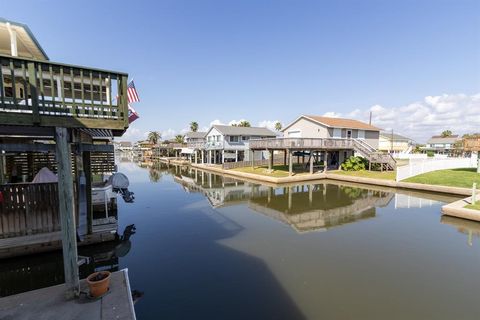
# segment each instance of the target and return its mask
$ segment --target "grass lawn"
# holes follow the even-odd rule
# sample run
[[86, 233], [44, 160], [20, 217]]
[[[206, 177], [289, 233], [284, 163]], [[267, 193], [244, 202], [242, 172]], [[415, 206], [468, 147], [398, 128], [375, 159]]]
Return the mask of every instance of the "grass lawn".
[[336, 170], [334, 171], [328, 171], [328, 173], [343, 175], [356, 177], [371, 178], [378, 179], [391, 180], [395, 180], [396, 178], [396, 172], [394, 171], [382, 171], [384, 172], [376, 171], [370, 171], [366, 170], [356, 171], [350, 171]]
[[[236, 171], [242, 172], [261, 175], [273, 177], [288, 177], [289, 175], [288, 169], [289, 170], [288, 166], [280, 165], [273, 166], [273, 172], [268, 172], [268, 167], [263, 166], [257, 167], [252, 168], [251, 166], [247, 167], [237, 168], [231, 170]], [[293, 168], [293, 172], [297, 175], [306, 173], [303, 166], [294, 164]]]
[[466, 205], [465, 208], [471, 209], [480, 210], [480, 202], [478, 202], [474, 205]]
[[480, 187], [480, 173], [476, 173], [476, 168], [460, 168], [454, 169], [440, 170], [426, 173], [409, 178], [402, 181], [409, 182], [427, 184], [448, 186], [457, 187], [471, 188], [473, 183], [476, 182], [478, 187]]

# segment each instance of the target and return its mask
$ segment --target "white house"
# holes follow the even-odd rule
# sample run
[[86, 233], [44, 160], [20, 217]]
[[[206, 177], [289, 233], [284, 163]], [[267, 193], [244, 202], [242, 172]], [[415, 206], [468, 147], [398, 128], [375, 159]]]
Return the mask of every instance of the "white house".
[[378, 150], [383, 152], [394, 153], [399, 153], [406, 152], [412, 149], [414, 141], [409, 138], [396, 133], [385, 131], [381, 131], [380, 133]]
[[452, 153], [455, 149], [455, 144], [463, 140], [457, 135], [452, 135], [444, 137], [440, 135], [438, 136], [433, 136], [427, 141], [426, 146], [421, 148], [422, 150], [427, 151], [432, 151], [439, 154], [448, 154]]
[[[240, 161], [246, 161], [250, 160], [250, 153], [245, 151], [249, 150], [248, 143], [250, 139], [276, 138], [276, 134], [272, 131], [264, 127], [245, 127], [222, 125], [213, 125], [206, 134], [206, 141], [203, 152], [204, 152], [203, 162], [207, 163], [220, 164], [225, 162]], [[262, 152], [257, 152], [255, 155], [255, 160], [265, 159], [267, 156]]]

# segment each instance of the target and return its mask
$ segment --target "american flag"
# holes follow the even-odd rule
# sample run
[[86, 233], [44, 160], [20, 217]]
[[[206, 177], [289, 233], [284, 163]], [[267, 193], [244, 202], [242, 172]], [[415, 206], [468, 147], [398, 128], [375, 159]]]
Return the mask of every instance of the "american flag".
[[127, 89], [128, 103], [139, 102], [139, 97], [134, 84], [133, 80], [128, 83]]
[[138, 114], [133, 107], [132, 107], [129, 102], [128, 107], [128, 115], [129, 123], [131, 123], [139, 118], [139, 116]]

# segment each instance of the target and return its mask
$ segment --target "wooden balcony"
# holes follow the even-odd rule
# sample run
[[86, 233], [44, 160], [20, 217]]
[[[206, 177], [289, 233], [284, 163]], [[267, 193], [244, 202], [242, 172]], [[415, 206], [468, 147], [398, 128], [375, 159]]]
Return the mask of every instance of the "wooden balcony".
[[352, 139], [332, 138], [275, 138], [273, 139], [253, 139], [249, 140], [249, 148], [252, 150], [281, 149], [300, 149], [304, 150], [311, 149], [327, 150], [330, 149], [334, 150], [343, 149], [354, 149], [354, 142]]
[[105, 129], [112, 130], [114, 135], [120, 135], [128, 128], [127, 83], [128, 75], [124, 73], [83, 67], [63, 64], [47, 61], [41, 61], [15, 57], [0, 55], [0, 125], [55, 127]]

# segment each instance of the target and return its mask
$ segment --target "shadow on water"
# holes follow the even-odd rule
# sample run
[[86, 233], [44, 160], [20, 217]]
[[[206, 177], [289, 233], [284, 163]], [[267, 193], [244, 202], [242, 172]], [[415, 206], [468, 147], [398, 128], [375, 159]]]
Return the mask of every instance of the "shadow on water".
[[[218, 241], [236, 236], [244, 228], [208, 207], [195, 208], [188, 214], [175, 216], [175, 226], [164, 225], [157, 231], [156, 242], [162, 247], [155, 250], [156, 256], [151, 258], [149, 263], [156, 265], [154, 274], [149, 274], [149, 280], [143, 278], [147, 275], [132, 274], [131, 278], [145, 290], [145, 297], [135, 306], [139, 319], [156, 319], [160, 316], [166, 319], [306, 319], [289, 295], [281, 286], [266, 264], [261, 259], [235, 250], [222, 245]], [[149, 290], [142, 284], [148, 282]]]
[[[0, 266], [0, 297], [16, 294], [28, 291], [64, 283], [64, 274], [62, 252], [60, 251], [39, 254], [12, 258], [1, 261]], [[135, 231], [129, 233], [125, 232], [121, 239], [117, 241], [112, 241], [83, 247], [79, 247], [79, 256], [87, 259], [79, 268], [80, 279], [86, 278], [90, 274], [97, 271], [104, 270], [113, 272], [119, 270], [119, 259], [127, 255], [131, 248], [132, 244], [129, 238]]]

